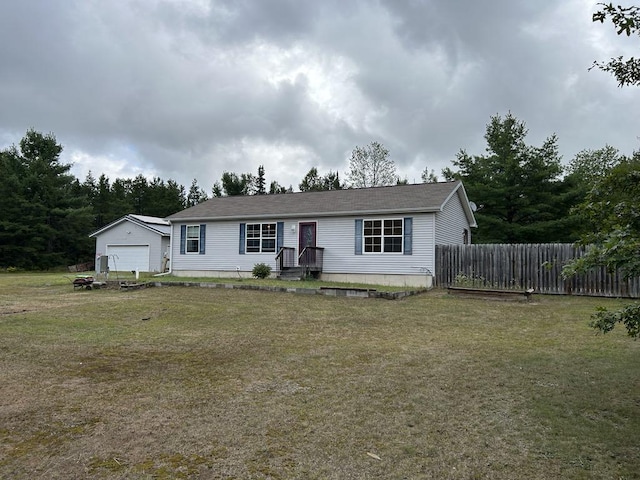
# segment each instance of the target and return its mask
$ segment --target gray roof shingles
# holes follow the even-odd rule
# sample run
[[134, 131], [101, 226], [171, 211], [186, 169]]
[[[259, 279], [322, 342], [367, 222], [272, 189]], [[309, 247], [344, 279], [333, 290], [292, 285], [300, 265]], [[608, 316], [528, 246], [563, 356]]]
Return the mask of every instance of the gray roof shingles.
[[459, 181], [451, 182], [430, 183], [369, 188], [283, 194], [219, 197], [210, 199], [202, 203], [167, 217], [168, 221], [241, 219], [274, 217], [283, 218], [301, 216], [326, 216], [418, 212], [431, 212], [440, 210], [449, 197], [462, 186]]

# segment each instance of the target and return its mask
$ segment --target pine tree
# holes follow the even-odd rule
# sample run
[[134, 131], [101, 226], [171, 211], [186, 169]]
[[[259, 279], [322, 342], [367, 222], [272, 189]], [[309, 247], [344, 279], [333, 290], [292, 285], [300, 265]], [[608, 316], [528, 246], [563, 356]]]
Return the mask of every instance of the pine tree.
[[525, 124], [509, 113], [504, 119], [497, 115], [491, 118], [486, 130], [487, 154], [472, 156], [461, 149], [453, 163], [459, 170], [444, 169], [443, 173], [448, 180], [458, 179], [462, 180], [469, 198], [481, 207], [476, 213], [478, 229], [473, 238], [479, 243], [513, 243], [575, 241], [575, 237], [569, 238], [572, 233], [567, 227], [571, 205], [565, 184], [560, 179], [562, 168], [555, 135], [548, 137], [540, 147], [528, 146], [525, 142], [527, 131]]
[[45, 269], [86, 260], [92, 244], [88, 236], [92, 227], [92, 213], [86, 196], [82, 195], [82, 189], [76, 178], [69, 174], [71, 166], [62, 164], [59, 159], [62, 149], [53, 134], [45, 135], [30, 129], [20, 143], [20, 148], [13, 147], [1, 153], [0, 189], [3, 197], [0, 206], [3, 212], [0, 230], [0, 261], [7, 267], [9, 262], [15, 266], [30, 269]]
[[255, 194], [261, 195], [266, 194], [266, 186], [265, 173], [264, 166], [260, 165], [258, 168], [258, 174], [255, 180]]
[[206, 192], [198, 186], [196, 178], [194, 178], [187, 194], [186, 201], [186, 207], [188, 208], [196, 205], [208, 199]]

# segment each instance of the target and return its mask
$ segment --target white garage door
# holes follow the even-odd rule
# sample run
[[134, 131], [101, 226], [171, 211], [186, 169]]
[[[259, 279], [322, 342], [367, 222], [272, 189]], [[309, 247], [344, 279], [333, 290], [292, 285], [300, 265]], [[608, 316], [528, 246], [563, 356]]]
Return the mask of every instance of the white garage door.
[[136, 270], [145, 272], [149, 271], [149, 245], [108, 245], [107, 250], [109, 271], [132, 271]]

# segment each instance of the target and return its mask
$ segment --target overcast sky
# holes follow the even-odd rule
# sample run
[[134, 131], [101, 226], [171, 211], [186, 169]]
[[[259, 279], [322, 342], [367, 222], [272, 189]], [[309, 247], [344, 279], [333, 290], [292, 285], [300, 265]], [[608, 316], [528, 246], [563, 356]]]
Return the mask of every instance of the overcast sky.
[[0, 149], [19, 142], [29, 128], [54, 133], [64, 148], [62, 162], [73, 163], [72, 173], [82, 180], [90, 169], [96, 178], [103, 172], [112, 180], [137, 176], [171, 178], [188, 187], [194, 177], [208, 193], [224, 171], [256, 173], [262, 163], [268, 180], [296, 188], [307, 171], [315, 165], [321, 174], [338, 170], [344, 180], [352, 148], [378, 141], [388, 148], [402, 178], [418, 182], [426, 166], [440, 173], [463, 147], [471, 154], [484, 154], [486, 143], [483, 136], [491, 115], [512, 113], [529, 127], [527, 143], [538, 146], [555, 132], [565, 164], [579, 151], [612, 145], [627, 155], [640, 148], [640, 87], [618, 88], [614, 78], [598, 70], [587, 71], [593, 61], [620, 55], [638, 55], [639, 38], [618, 37], [610, 24], [591, 23], [597, 2], [581, 0], [369, 0], [2, 0], [0, 7]]

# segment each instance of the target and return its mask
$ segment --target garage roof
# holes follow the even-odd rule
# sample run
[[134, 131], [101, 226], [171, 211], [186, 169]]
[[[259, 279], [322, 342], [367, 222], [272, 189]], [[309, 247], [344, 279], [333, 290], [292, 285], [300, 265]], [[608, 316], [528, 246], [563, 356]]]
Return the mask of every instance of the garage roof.
[[90, 234], [89, 237], [94, 237], [107, 230], [123, 222], [131, 222], [149, 230], [162, 236], [170, 236], [170, 225], [168, 221], [164, 219], [156, 217], [147, 216], [132, 214], [128, 214]]

